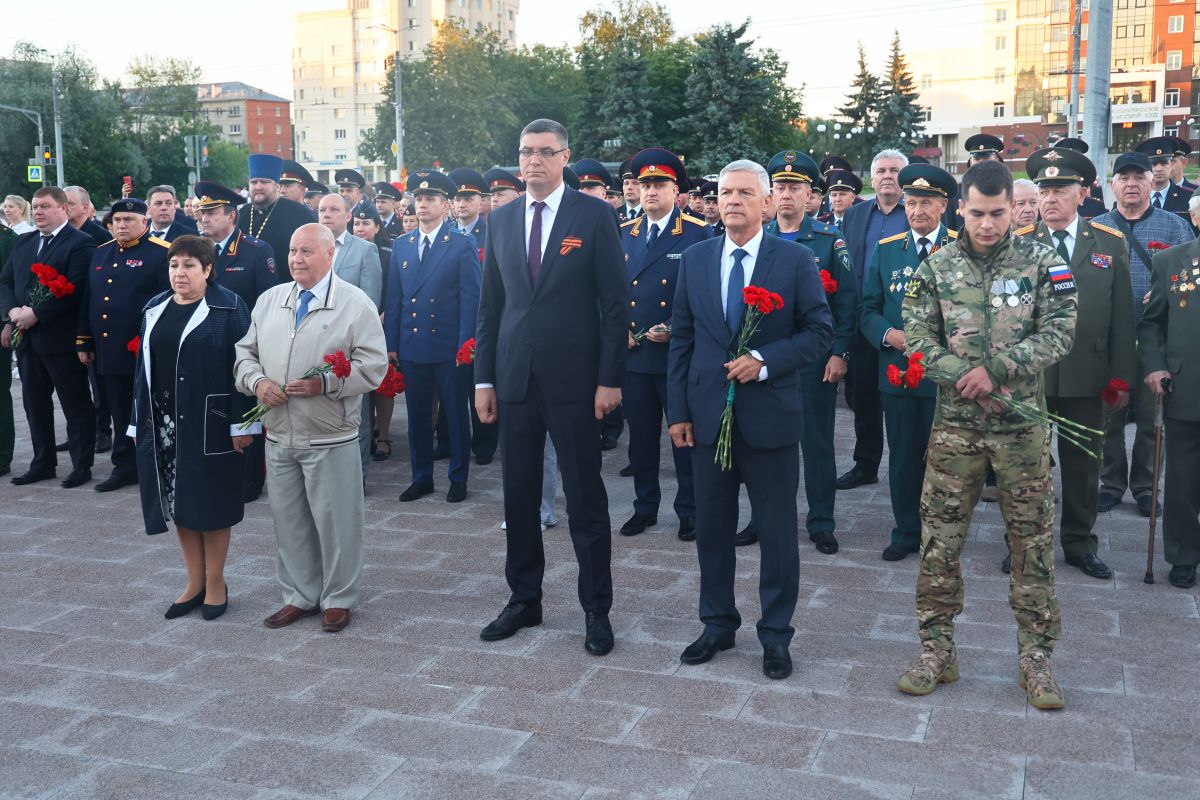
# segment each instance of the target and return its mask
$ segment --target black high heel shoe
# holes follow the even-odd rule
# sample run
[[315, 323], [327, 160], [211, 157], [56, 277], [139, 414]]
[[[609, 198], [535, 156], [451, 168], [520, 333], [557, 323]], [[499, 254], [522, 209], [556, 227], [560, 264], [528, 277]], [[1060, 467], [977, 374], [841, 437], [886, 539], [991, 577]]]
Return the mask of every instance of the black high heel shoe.
[[164, 615], [166, 619], [173, 619], [187, 615], [202, 605], [205, 597], [205, 589], [202, 588], [197, 595], [192, 598], [181, 603], [172, 603]]
[[228, 608], [228, 588], [226, 584], [225, 590], [226, 594], [226, 600], [224, 603], [217, 605], [203, 604], [201, 608], [202, 616], [204, 620], [209, 621], [215, 620], [226, 612]]

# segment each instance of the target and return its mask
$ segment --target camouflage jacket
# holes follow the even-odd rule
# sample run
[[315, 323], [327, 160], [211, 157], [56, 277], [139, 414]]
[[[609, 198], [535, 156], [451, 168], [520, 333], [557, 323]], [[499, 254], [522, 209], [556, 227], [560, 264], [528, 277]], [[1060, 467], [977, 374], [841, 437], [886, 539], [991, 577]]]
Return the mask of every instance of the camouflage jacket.
[[902, 312], [909, 352], [924, 352], [925, 362], [940, 388], [935, 423], [977, 430], [1011, 433], [1030, 424], [1011, 411], [986, 413], [976, 401], [963, 399], [954, 388], [956, 381], [976, 366], [984, 366], [997, 387], [1006, 387], [1015, 398], [1044, 406], [1042, 371], [1063, 358], [1072, 348], [1077, 312], [1076, 288], [1069, 268], [1055, 250], [1030, 239], [1007, 235], [987, 257], [974, 254], [965, 230], [956, 241], [938, 250], [918, 267], [906, 293]]

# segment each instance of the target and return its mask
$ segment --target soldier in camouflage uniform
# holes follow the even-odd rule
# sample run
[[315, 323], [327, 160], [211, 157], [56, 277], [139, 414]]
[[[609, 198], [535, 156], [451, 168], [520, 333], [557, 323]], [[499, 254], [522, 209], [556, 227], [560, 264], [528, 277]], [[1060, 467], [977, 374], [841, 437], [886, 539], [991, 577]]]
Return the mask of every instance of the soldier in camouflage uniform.
[[1029, 239], [1011, 236], [1012, 176], [1003, 164], [989, 160], [969, 168], [962, 181], [964, 228], [957, 241], [946, 245], [919, 266], [905, 296], [903, 315], [908, 350], [922, 353], [939, 391], [920, 506], [922, 533], [916, 607], [924, 654], [896, 683], [903, 693], [922, 695], [958, 678], [959, 670], [953, 639], [953, 622], [964, 606], [960, 556], [988, 466], [997, 472], [1001, 507], [1013, 553], [1009, 600], [1018, 624], [1018, 681], [1034, 707], [1064, 708], [1063, 694], [1050, 673], [1049, 657], [1062, 629], [1053, 583], [1054, 493], [1050, 470], [1049, 431], [994, 403], [988, 396], [995, 391], [1045, 408], [1041, 372], [1067, 355], [1073, 343], [1077, 306], [1071, 270], [1055, 250]]

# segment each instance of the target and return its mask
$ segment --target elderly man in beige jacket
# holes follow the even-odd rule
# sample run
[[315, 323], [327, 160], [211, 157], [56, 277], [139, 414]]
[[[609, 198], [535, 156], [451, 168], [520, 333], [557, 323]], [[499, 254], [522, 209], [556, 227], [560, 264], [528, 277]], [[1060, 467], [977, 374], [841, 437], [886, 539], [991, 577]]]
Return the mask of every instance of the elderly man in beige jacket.
[[[249, 330], [237, 346], [236, 387], [271, 408], [265, 419], [267, 484], [277, 541], [277, 573], [286, 605], [264, 621], [269, 628], [283, 627], [322, 611], [323, 630], [334, 633], [346, 627], [358, 599], [363, 547], [364, 507], [361, 465], [358, 450], [361, 396], [379, 387], [387, 368], [385, 338], [375, 305], [361, 290], [333, 275], [334, 239], [327, 227], [314, 223], [299, 227], [291, 237], [288, 261], [293, 281], [274, 287], [258, 298]], [[329, 372], [307, 380], [299, 377], [338, 350], [350, 360], [351, 372], [342, 379]]]

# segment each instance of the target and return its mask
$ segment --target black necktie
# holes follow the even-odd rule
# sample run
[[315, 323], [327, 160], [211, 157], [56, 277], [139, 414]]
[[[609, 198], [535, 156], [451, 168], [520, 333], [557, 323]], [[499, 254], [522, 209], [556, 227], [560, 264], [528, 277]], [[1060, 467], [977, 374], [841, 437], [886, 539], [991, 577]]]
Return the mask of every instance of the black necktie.
[[41, 243], [38, 250], [39, 255], [44, 249], [48, 247], [54, 236], [50, 234], [41, 234]]
[[1053, 236], [1057, 241], [1056, 249], [1065, 262], [1069, 264], [1071, 259], [1066, 243], [1068, 232], [1065, 230], [1053, 231]]
[[222, 252], [222, 248], [220, 244], [216, 244], [215, 248], [215, 252], [214, 263], [221, 257]]
[[431, 246], [429, 237], [425, 236], [423, 239], [423, 245], [421, 253], [420, 259], [422, 263], [426, 260]]
[[1159, 192], [1154, 192], [1152, 202], [1153, 207], [1157, 209], [1162, 209], [1162, 204]]
[[651, 224], [647, 240], [647, 249], [652, 247], [657, 239], [659, 229], [657, 224]]
[[921, 237], [918, 239], [919, 251], [919, 262], [923, 262], [928, 258], [930, 241], [927, 237]]

